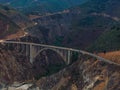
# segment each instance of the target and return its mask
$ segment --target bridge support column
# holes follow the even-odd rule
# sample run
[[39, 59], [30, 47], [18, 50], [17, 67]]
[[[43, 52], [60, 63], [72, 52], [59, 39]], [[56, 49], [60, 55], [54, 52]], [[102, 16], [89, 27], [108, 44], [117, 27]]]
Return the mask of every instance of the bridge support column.
[[30, 62], [32, 65], [33, 61], [33, 47], [31, 43], [30, 45]]
[[29, 45], [25, 45], [26, 51], [25, 49], [26, 55], [27, 56], [31, 56], [29, 55], [30, 53], [30, 49]]
[[71, 55], [71, 51], [69, 49], [68, 51], [68, 59], [67, 57], [68, 61], [67, 59], [67, 64], [70, 64]]

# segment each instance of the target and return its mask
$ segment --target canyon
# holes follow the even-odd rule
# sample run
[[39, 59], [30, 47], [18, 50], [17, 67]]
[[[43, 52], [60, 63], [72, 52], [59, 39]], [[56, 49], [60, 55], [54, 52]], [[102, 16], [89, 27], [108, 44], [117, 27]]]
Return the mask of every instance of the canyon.
[[[120, 1], [118, 0], [89, 0], [83, 3], [81, 3], [77, 0], [79, 3], [74, 3], [68, 8], [61, 6], [65, 9], [59, 10], [62, 7], [59, 7], [60, 3], [56, 0], [59, 5], [58, 8], [55, 4], [53, 5], [59, 9], [55, 10], [51, 6], [52, 10], [47, 9], [46, 11], [47, 6], [45, 8], [38, 6], [41, 4], [34, 6], [30, 1], [26, 0], [30, 7], [25, 7], [23, 4], [24, 0], [20, 0], [21, 6], [17, 5], [19, 2], [15, 0], [11, 4], [9, 0], [0, 0], [1, 5], [0, 6], [0, 90], [120, 90], [120, 65], [119, 67], [120, 61], [120, 19], [119, 21], [120, 15], [119, 9]], [[93, 56], [80, 53], [73, 53], [71, 57], [71, 62], [68, 66], [58, 54], [51, 50], [45, 50], [40, 53], [35, 59], [32, 65], [30, 62], [30, 58], [22, 48], [17, 44], [11, 45], [1, 43], [5, 40], [10, 41], [36, 43], [41, 44], [58, 46], [62, 47], [75, 48], [75, 49], [88, 51], [94, 54], [102, 57], [110, 61], [117, 63], [118, 65], [113, 64], [108, 62], [101, 61], [101, 60]], [[36, 5], [41, 0], [33, 0]], [[46, 0], [47, 3], [45, 5], [50, 5], [53, 3]], [[68, 3], [66, 4], [71, 4], [67, 0], [61, 0]], [[36, 9], [39, 12], [35, 13]], [[10, 7], [14, 5], [14, 8]], [[25, 48], [27, 49], [27, 45]]]

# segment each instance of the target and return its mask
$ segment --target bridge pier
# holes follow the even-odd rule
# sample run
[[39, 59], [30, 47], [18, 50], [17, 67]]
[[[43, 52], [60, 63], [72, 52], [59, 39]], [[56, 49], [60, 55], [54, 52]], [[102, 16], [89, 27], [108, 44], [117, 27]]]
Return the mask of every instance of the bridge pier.
[[68, 49], [68, 53], [67, 60], [68, 58], [67, 63], [68, 64], [70, 64], [71, 55], [71, 51], [69, 50]]
[[33, 53], [33, 47], [31, 43], [30, 46], [30, 62], [32, 65], [33, 61], [33, 56], [34, 58]]
[[29, 53], [30, 59], [30, 63], [32, 64], [35, 58], [37, 51], [38, 53], [38, 48], [32, 44], [30, 44], [30, 49]]
[[25, 45], [25, 50], [26, 48], [25, 53], [26, 51], [26, 56], [31, 56], [29, 55], [30, 53], [30, 46], [29, 45]]

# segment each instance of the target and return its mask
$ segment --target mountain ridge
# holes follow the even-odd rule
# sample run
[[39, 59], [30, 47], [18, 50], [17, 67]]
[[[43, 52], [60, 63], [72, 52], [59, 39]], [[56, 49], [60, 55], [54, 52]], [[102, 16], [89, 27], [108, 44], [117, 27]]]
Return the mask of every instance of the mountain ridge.
[[[48, 0], [30, 0], [32, 1], [28, 0], [21, 0], [17, 1], [19, 0], [14, 0], [10, 2], [10, 1], [7, 0], [6, 3], [5, 2], [5, 1], [2, 3], [6, 4], [7, 4], [14, 7], [23, 12], [27, 14], [28, 13], [36, 14], [34, 13], [40, 14], [44, 14], [51, 13], [55, 12], [62, 11], [68, 8], [81, 4], [87, 1], [88, 0], [74, 0], [76, 1], [71, 0], [67, 1], [69, 0], [50, 0], [52, 1]], [[0, 1], [1, 2], [3, 0]]]

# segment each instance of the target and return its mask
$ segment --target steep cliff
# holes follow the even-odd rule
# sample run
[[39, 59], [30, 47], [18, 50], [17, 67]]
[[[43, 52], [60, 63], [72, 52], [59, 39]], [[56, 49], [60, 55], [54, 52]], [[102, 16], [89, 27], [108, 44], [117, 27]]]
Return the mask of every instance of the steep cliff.
[[29, 52], [25, 52], [26, 48], [27, 49], [25, 45], [23, 48], [23, 46], [15, 44], [0, 44], [0, 87], [1, 85], [0, 90], [3, 87], [7, 88], [8, 87], [14, 83], [14, 82], [18, 82], [18, 84], [22, 82], [27, 82], [31, 81], [32, 84], [35, 81], [33, 80], [37, 80], [44, 76], [48, 76], [53, 74], [57, 72], [63, 68], [64, 68], [65, 64], [65, 63], [61, 57], [57, 54], [54, 52], [50, 50], [44, 51], [37, 55], [33, 63], [30, 63]]
[[3, 83], [3, 86], [5, 86], [9, 84], [12, 84], [14, 82], [23, 82], [27, 80], [29, 80], [33, 78], [32, 69], [32, 67], [28, 60], [25, 56], [20, 54], [21, 53], [17, 53], [14, 51], [7, 50], [5, 49], [1, 49], [0, 47], [0, 83]]
[[82, 56], [78, 59], [79, 60], [66, 68], [60, 71], [60, 72], [48, 77], [44, 77], [38, 81], [37, 82], [30, 90], [34, 89], [36, 87], [34, 86], [38, 86], [40, 89], [47, 90], [119, 90], [120, 88], [119, 84], [120, 82], [120, 66], [111, 65], [111, 64], [103, 62], [104, 61], [95, 60], [97, 59], [87, 56]]
[[0, 5], [0, 39], [9, 39], [22, 37], [26, 35], [24, 29], [33, 25], [33, 22], [31, 21], [25, 16], [18, 12], [14, 9], [8, 6], [2, 5]]
[[[12, 84], [13, 81], [24, 81], [24, 80], [29, 84], [24, 83], [20, 84], [20, 83], [12, 85], [8, 85], [8, 90], [119, 90], [120, 88], [119, 84], [120, 82], [120, 66], [119, 66], [112, 64], [107, 63], [103, 61], [97, 60], [96, 58], [85, 55], [80, 54], [80, 55], [77, 61], [61, 70], [58, 72], [51, 75], [45, 76], [41, 78], [29, 83], [29, 81], [33, 76], [32, 72], [30, 72], [31, 68], [31, 67], [29, 64], [29, 62], [27, 62], [27, 66], [25, 60], [19, 58], [19, 60], [17, 59], [15, 60], [14, 58], [16, 57], [11, 56], [14, 54], [9, 51], [7, 51], [1, 50], [0, 52], [2, 57], [0, 57], [0, 59], [1, 65], [0, 63], [1, 70], [0, 78], [1, 77], [0, 81], [2, 86], [3, 84], [2, 83], [5, 83], [6, 86], [9, 80]], [[37, 70], [36, 76], [39, 72]], [[42, 70], [41, 66], [40, 69], [38, 70]], [[19, 86], [14, 86], [14, 85], [18, 85]], [[6, 58], [6, 54], [8, 58]], [[37, 59], [37, 63], [38, 65], [38, 61]], [[7, 89], [2, 89], [5, 90]], [[35, 66], [37, 66], [36, 64]], [[28, 89], [25, 89], [26, 88]]]
[[8, 18], [2, 14], [0, 12], [0, 39], [3, 39], [4, 37], [4, 39], [10, 35], [13, 34], [15, 34], [21, 30], [21, 35], [23, 32], [20, 28], [20, 27], [10, 20], [8, 19], [10, 18]]
[[28, 19], [28, 17], [24, 15], [20, 12], [19, 12], [15, 9], [9, 6], [0, 4], [0, 13], [7, 17], [8, 19], [12, 21], [17, 25], [23, 29], [32, 25], [34, 23], [32, 21]]

